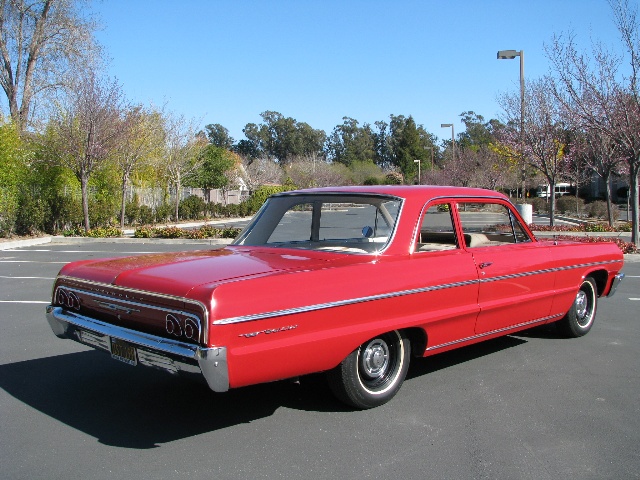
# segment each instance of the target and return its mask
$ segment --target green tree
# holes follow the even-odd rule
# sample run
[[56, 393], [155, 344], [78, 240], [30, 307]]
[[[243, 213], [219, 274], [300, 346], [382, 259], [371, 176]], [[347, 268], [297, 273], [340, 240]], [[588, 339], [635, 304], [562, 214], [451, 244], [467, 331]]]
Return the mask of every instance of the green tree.
[[326, 135], [324, 131], [314, 129], [307, 124], [273, 111], [266, 111], [261, 114], [264, 123], [258, 125], [253, 123], [247, 124], [243, 130], [248, 142], [242, 143], [241, 147], [242, 151], [254, 153], [254, 158], [261, 156], [276, 160], [283, 165], [295, 157], [306, 157], [322, 154]]
[[0, 236], [9, 236], [14, 232], [19, 203], [20, 186], [25, 182], [28, 172], [30, 153], [22, 141], [15, 125], [11, 122], [5, 122], [0, 115]]
[[204, 190], [205, 200], [210, 203], [210, 193], [212, 189], [218, 189], [226, 187], [229, 182], [228, 172], [233, 169], [236, 164], [239, 160], [237, 155], [224, 148], [222, 148], [213, 144], [209, 144], [200, 151], [198, 163], [199, 167], [189, 181], [190, 185]]
[[[425, 148], [428, 136], [422, 127], [418, 127], [413, 119], [410, 115], [408, 118], [400, 117], [392, 117], [391, 127], [392, 143], [392, 157], [393, 165], [400, 169], [405, 179], [416, 178], [418, 169], [415, 160], [419, 160], [421, 167], [425, 165], [430, 158], [430, 152]], [[419, 178], [417, 183], [420, 183]]]
[[206, 136], [211, 144], [216, 146], [227, 150], [231, 150], [233, 146], [235, 141], [229, 134], [228, 129], [223, 126], [219, 124], [209, 124], [205, 126]]
[[349, 166], [355, 162], [373, 162], [376, 156], [376, 143], [374, 134], [369, 124], [360, 127], [357, 120], [349, 117], [343, 117], [343, 124], [335, 127], [332, 133], [327, 140], [326, 145], [327, 156], [334, 162], [340, 163]]
[[476, 150], [483, 146], [487, 146], [495, 142], [494, 129], [501, 125], [497, 120], [492, 120], [486, 123], [483, 116], [479, 115], [472, 111], [468, 111], [460, 114], [461, 119], [465, 126], [465, 131], [458, 134], [457, 147], [461, 149], [469, 148]]

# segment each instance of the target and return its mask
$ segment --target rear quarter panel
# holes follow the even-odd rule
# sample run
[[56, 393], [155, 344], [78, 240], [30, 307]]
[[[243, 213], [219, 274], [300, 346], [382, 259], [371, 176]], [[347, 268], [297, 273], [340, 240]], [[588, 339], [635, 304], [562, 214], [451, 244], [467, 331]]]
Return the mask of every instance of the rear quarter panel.
[[[478, 311], [477, 298], [477, 274], [471, 255], [461, 250], [442, 254], [372, 259], [369, 263], [295, 273], [288, 273], [221, 285], [214, 290], [215, 309], [211, 319], [210, 343], [227, 346], [230, 385], [234, 387], [297, 376], [333, 368], [362, 343], [376, 335], [396, 329], [416, 327], [429, 332], [429, 342], [444, 342], [472, 334]], [[267, 313], [267, 318], [260, 319], [253, 316]]]
[[575, 298], [577, 292], [583, 279], [590, 275], [598, 279], [599, 295], [606, 294], [611, 284], [613, 276], [621, 270], [623, 265], [623, 254], [613, 242], [586, 243], [578, 242], [548, 241], [551, 246], [550, 252], [557, 270], [555, 286], [555, 296], [552, 308], [552, 313], [563, 314], [569, 310]]

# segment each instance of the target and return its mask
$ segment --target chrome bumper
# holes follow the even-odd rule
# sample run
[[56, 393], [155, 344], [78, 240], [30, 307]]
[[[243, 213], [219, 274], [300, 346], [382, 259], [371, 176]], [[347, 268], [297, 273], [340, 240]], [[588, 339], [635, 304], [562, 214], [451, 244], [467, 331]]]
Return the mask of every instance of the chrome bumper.
[[620, 282], [624, 279], [625, 275], [624, 273], [620, 272], [614, 276], [611, 286], [611, 287], [607, 295], [607, 297], [612, 297], [615, 293]]
[[70, 339], [94, 348], [110, 352], [110, 338], [116, 338], [135, 345], [139, 364], [145, 366], [157, 368], [173, 374], [183, 373], [195, 373], [202, 374], [212, 390], [216, 392], [226, 392], [229, 388], [226, 347], [205, 348], [195, 345], [156, 336], [116, 326], [78, 314], [64, 310], [60, 307], [49, 305], [46, 309], [46, 317], [55, 335], [60, 338]]

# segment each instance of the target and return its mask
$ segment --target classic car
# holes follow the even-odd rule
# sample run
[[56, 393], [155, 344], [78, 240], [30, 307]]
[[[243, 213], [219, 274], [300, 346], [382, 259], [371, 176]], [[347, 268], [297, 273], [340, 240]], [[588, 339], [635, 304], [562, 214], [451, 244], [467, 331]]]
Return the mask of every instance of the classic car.
[[611, 296], [622, 279], [623, 254], [614, 243], [582, 243], [536, 239], [506, 196], [491, 190], [434, 186], [377, 186], [308, 189], [272, 195], [231, 245], [219, 249], [80, 261], [64, 265], [55, 281], [47, 318], [55, 334], [107, 352], [116, 359], [138, 367], [153, 367], [175, 374], [192, 374], [205, 379], [212, 391], [223, 392], [232, 388], [326, 372], [330, 389], [344, 402], [362, 410], [384, 404], [396, 394], [404, 381], [411, 357], [424, 357], [555, 321], [561, 334], [579, 338], [593, 327], [598, 297]]

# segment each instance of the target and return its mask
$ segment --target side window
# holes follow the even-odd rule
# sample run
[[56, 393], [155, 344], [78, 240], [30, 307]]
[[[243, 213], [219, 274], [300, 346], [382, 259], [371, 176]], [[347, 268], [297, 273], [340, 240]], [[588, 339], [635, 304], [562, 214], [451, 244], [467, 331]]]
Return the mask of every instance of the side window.
[[427, 209], [423, 217], [420, 230], [416, 252], [423, 252], [449, 250], [459, 248], [459, 243], [456, 236], [452, 217], [450, 204], [433, 205]]
[[470, 248], [505, 245], [530, 241], [526, 232], [507, 207], [497, 203], [484, 203], [463, 202], [459, 203], [459, 213], [466, 246]]

